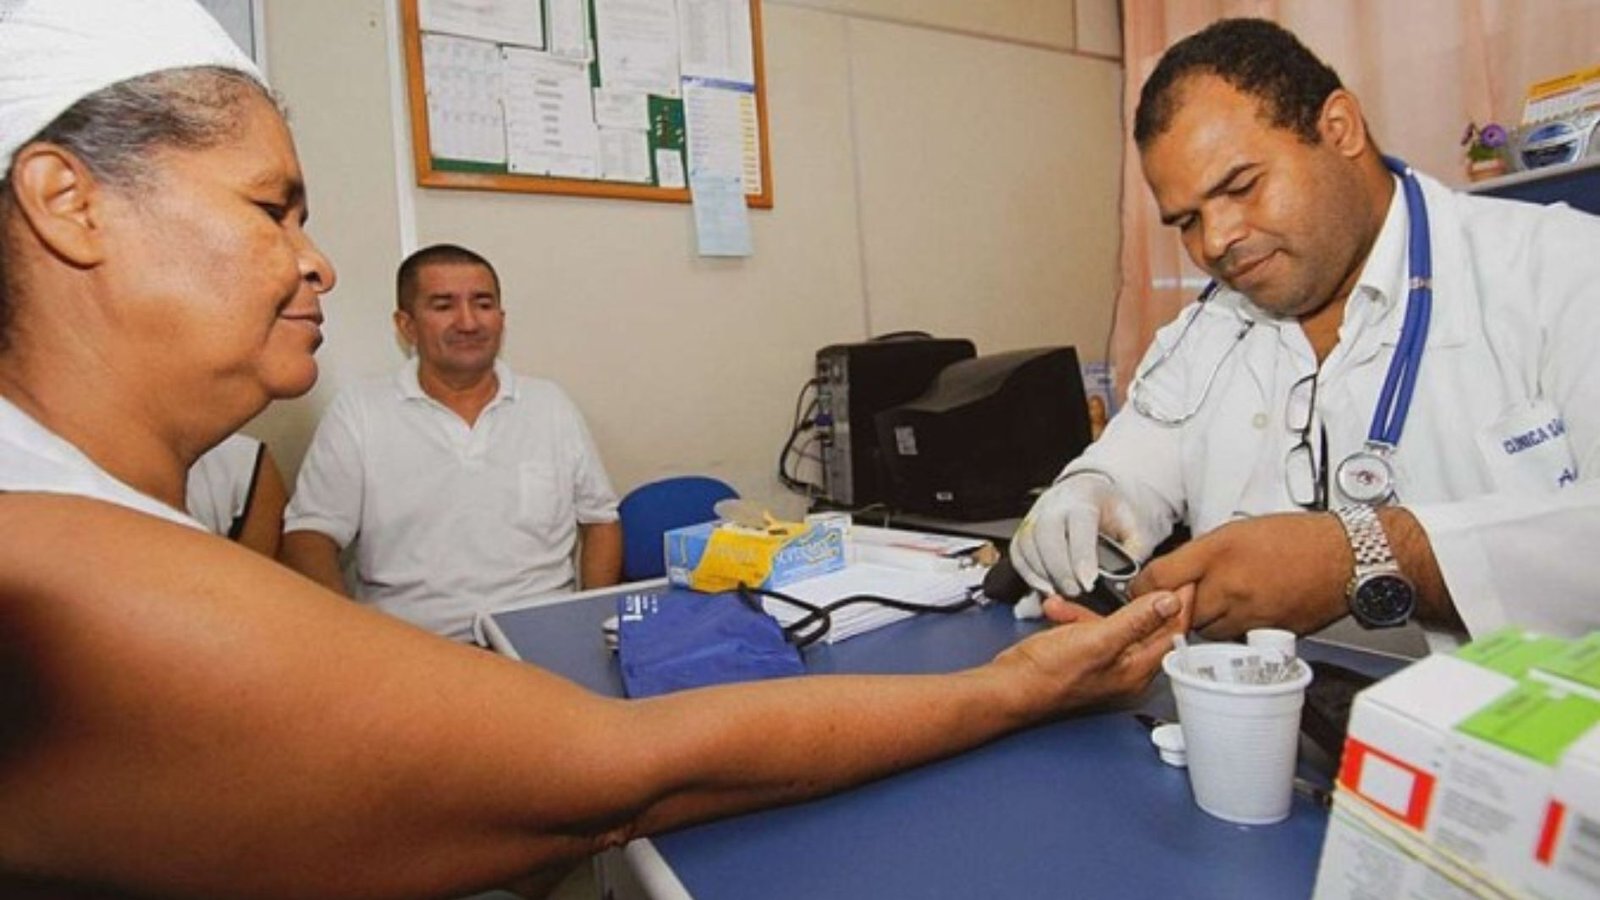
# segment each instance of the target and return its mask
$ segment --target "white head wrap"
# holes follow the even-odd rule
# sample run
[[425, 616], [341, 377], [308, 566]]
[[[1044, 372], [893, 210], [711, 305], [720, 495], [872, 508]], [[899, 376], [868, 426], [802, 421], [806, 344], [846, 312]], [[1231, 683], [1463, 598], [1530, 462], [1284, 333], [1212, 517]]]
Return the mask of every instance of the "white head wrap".
[[242, 71], [263, 82], [261, 74], [214, 19], [193, 0], [0, 0], [0, 178], [4, 177], [17, 150], [78, 100], [113, 84], [158, 71], [197, 66], [218, 66]]

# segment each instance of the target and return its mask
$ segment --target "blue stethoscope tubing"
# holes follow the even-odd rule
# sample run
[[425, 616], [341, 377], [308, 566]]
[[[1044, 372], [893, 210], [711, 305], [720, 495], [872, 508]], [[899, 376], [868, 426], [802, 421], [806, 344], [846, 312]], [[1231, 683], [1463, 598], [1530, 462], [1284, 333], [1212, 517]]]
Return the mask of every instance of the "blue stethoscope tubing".
[[1431, 318], [1432, 292], [1431, 235], [1426, 206], [1418, 180], [1409, 166], [1397, 158], [1384, 156], [1384, 164], [1401, 179], [1409, 217], [1408, 240], [1408, 300], [1406, 316], [1394, 357], [1391, 361], [1368, 434], [1368, 443], [1392, 450], [1399, 442], [1414, 390]]
[[1389, 459], [1400, 440], [1416, 383], [1431, 318], [1432, 294], [1432, 275], [1430, 230], [1424, 198], [1416, 174], [1401, 160], [1384, 156], [1384, 164], [1401, 179], [1408, 215], [1408, 302], [1399, 340], [1385, 378], [1364, 447], [1344, 459], [1334, 471], [1335, 480], [1346, 497], [1361, 504], [1380, 505], [1394, 498], [1395, 473]]

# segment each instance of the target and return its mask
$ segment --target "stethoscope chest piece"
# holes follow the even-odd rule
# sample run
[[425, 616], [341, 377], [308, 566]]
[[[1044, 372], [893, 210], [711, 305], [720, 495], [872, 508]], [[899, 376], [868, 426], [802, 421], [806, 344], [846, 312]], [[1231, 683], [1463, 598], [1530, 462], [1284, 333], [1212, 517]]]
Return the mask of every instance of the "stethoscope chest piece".
[[1388, 502], [1393, 496], [1396, 479], [1387, 448], [1369, 444], [1366, 448], [1351, 454], [1339, 463], [1335, 472], [1335, 479], [1341, 493], [1353, 502], [1368, 505], [1378, 505]]

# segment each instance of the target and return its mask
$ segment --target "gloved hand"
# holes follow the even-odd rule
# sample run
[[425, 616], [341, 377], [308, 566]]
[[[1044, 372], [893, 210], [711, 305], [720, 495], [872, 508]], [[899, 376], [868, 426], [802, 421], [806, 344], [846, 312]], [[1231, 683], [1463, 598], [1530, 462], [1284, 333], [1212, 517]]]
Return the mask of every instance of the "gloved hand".
[[1118, 541], [1135, 559], [1142, 559], [1149, 553], [1149, 541], [1141, 532], [1134, 509], [1106, 475], [1086, 471], [1069, 477], [1044, 492], [1024, 519], [1010, 545], [1009, 556], [1019, 576], [1039, 593], [1075, 597], [1092, 588], [1099, 576], [1096, 540], [1101, 531]]

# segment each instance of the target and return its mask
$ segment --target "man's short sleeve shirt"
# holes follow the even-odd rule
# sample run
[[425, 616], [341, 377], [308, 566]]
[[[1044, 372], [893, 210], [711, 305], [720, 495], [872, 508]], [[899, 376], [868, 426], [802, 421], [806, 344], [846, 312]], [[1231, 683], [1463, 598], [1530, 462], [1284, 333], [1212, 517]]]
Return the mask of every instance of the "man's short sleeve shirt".
[[421, 390], [414, 361], [395, 375], [355, 385], [336, 398], [318, 428], [286, 516], [285, 531], [312, 530], [327, 534], [343, 547], [355, 542], [358, 598], [440, 633], [465, 640], [475, 612], [574, 587], [577, 524], [615, 521], [617, 500], [580, 414], [561, 389], [547, 380], [519, 377], [498, 362], [499, 392], [471, 426]]

